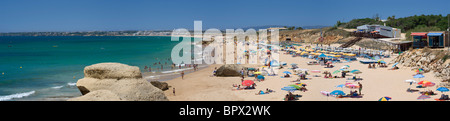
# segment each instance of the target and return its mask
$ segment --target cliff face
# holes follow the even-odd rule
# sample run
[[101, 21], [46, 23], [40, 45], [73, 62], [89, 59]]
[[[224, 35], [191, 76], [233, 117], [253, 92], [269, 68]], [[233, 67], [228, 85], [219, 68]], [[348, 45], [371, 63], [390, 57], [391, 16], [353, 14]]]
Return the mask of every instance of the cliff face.
[[449, 57], [450, 53], [449, 51], [439, 50], [434, 50], [427, 48], [423, 48], [425, 49], [416, 49], [404, 52], [396, 58], [390, 63], [394, 63], [397, 62], [401, 65], [408, 67], [412, 67], [414, 69], [422, 68], [425, 72], [432, 72], [434, 73], [436, 77], [440, 77], [441, 78], [445, 81], [450, 79], [450, 62], [447, 58]]
[[121, 101], [168, 101], [162, 90], [154, 86], [149, 82], [147, 80], [143, 79], [138, 67], [117, 63], [100, 63], [85, 67], [84, 71], [85, 77], [79, 80], [76, 84], [83, 96], [71, 99], [68, 101], [102, 101], [106, 100]]
[[324, 41], [320, 43], [318, 41], [321, 36], [321, 34], [320, 29], [312, 29], [308, 30], [296, 30], [284, 31], [280, 31], [280, 41], [282, 41], [286, 40], [286, 38], [290, 37], [292, 41], [298, 42], [313, 43], [326, 44], [330, 44], [335, 43], [344, 38], [347, 38], [344, 36], [348, 36], [347, 33], [337, 32], [335, 32], [339, 30], [332, 30], [324, 29], [322, 33], [324, 38]]

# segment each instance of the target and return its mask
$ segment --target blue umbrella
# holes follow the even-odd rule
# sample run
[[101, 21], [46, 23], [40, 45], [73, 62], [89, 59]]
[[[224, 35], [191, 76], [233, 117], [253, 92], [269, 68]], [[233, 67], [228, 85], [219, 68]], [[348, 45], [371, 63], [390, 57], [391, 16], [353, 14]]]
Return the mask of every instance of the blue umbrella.
[[286, 86], [286, 87], [281, 88], [281, 90], [290, 91], [294, 91], [298, 90], [294, 87], [290, 86]]
[[436, 90], [439, 91], [444, 92], [448, 92], [450, 90], [448, 88], [444, 87], [440, 87]]
[[345, 87], [345, 84], [339, 84], [341, 85], [337, 85], [336, 87], [340, 87], [341, 88]]
[[291, 72], [287, 71], [285, 71], [282, 73], [291, 74]]
[[349, 73], [354, 73], [359, 71], [361, 70], [354, 69], [356, 70], [353, 70]]
[[264, 79], [266, 78], [262, 75], [258, 75], [257, 78], [258, 79]]
[[424, 78], [424, 75], [420, 74], [416, 74], [416, 75], [412, 77], [414, 78]]
[[[412, 77], [414, 78], [424, 78], [424, 75], [420, 74], [417, 74]], [[419, 80], [420, 82], [420, 79]]]
[[328, 57], [326, 55], [322, 53], [322, 54], [317, 57], [322, 58]]
[[345, 93], [343, 91], [339, 90], [335, 90], [329, 93], [332, 95], [345, 95]]
[[395, 67], [398, 63], [399, 62], [395, 63], [392, 67]]

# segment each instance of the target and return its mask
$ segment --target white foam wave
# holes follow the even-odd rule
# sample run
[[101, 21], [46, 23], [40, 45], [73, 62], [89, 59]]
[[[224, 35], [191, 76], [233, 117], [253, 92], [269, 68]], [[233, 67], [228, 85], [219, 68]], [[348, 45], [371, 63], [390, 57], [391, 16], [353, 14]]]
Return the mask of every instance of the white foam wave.
[[160, 73], [172, 73], [186, 70], [193, 69], [191, 68], [186, 68], [182, 69], [178, 69], [176, 70], [164, 71]]
[[29, 96], [35, 93], [35, 91], [29, 91], [31, 92], [19, 93], [13, 94], [4, 96], [0, 96], [0, 101], [4, 101], [9, 100], [16, 98], [21, 98]]
[[68, 86], [76, 86], [76, 83], [67, 83]]
[[59, 89], [65, 86], [56, 86], [54, 87], [50, 87], [54, 89]]

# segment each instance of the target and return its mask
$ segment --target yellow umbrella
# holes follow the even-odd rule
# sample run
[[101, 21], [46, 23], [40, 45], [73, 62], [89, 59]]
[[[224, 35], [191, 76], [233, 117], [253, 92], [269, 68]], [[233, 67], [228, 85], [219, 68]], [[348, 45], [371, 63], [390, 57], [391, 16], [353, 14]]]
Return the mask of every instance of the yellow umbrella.
[[337, 58], [342, 56], [340, 55], [335, 55], [332, 57], [337, 57]]
[[356, 56], [356, 54], [346, 54], [349, 56]]
[[261, 74], [261, 72], [254, 72], [254, 74]]

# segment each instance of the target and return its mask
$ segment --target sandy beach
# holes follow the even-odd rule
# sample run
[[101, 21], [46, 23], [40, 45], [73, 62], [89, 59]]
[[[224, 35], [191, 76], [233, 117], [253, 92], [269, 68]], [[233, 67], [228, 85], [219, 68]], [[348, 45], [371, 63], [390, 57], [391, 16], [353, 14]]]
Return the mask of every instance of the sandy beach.
[[[425, 99], [425, 101], [434, 101], [435, 98], [439, 98], [442, 93], [434, 90], [438, 89], [439, 80], [431, 72], [423, 74], [425, 77], [420, 79], [412, 78], [415, 72], [410, 68], [399, 65], [399, 70], [388, 70], [392, 64], [385, 68], [369, 69], [367, 64], [363, 64], [359, 62], [362, 58], [358, 58], [358, 61], [353, 61], [348, 63], [333, 63], [334, 68], [327, 68], [330, 73], [345, 65], [350, 65], [350, 70], [357, 69], [363, 73], [356, 75], [364, 79], [360, 81], [346, 80], [354, 75], [349, 72], [345, 78], [336, 78], [330, 79], [324, 78], [324, 74], [318, 73], [312, 73], [306, 76], [310, 80], [301, 80], [301, 83], [306, 83], [308, 91], [304, 92], [300, 91], [296, 91], [292, 94], [298, 94], [303, 96], [297, 101], [376, 101], [385, 96], [392, 97], [391, 101], [422, 101], [417, 99], [421, 94], [418, 92], [411, 93], [406, 91], [409, 87], [422, 91], [427, 90], [432, 90], [438, 95], [431, 95], [431, 99]], [[283, 101], [284, 96], [289, 92], [280, 89], [284, 87], [299, 82], [292, 82], [298, 78], [298, 76], [293, 76], [290, 78], [281, 78], [283, 70], [293, 72], [290, 68], [290, 63], [296, 63], [298, 67], [303, 69], [324, 71], [324, 66], [316, 65], [307, 65], [307, 61], [314, 61], [311, 59], [300, 57], [293, 57], [287, 54], [280, 54], [280, 61], [288, 63], [286, 67], [278, 71], [278, 76], [266, 76], [265, 81], [260, 82], [256, 81], [256, 89], [242, 90], [235, 90], [235, 87], [232, 87], [233, 84], [241, 84], [240, 77], [216, 77], [212, 76], [215, 67], [219, 68], [222, 65], [213, 65], [195, 72], [185, 75], [183, 80], [181, 77], [166, 81], [172, 87], [164, 93], [172, 101]], [[347, 94], [352, 89], [346, 88], [338, 88], [337, 85], [348, 83], [356, 83], [359, 82], [363, 85], [361, 98], [342, 98], [328, 97], [321, 94], [320, 91], [326, 91], [330, 92], [334, 90], [341, 90]], [[412, 79], [418, 82], [425, 80], [436, 83], [436, 86], [425, 88], [416, 88], [417, 84], [410, 85], [404, 81], [410, 79]], [[261, 90], [265, 91], [268, 87], [276, 92], [262, 95], [255, 95]], [[398, 55], [391, 55], [391, 58], [384, 58], [383, 60], [388, 63]], [[260, 67], [263, 65], [248, 65], [245, 67]], [[246, 77], [245, 80], [253, 80], [255, 77]], [[175, 96], [173, 93], [173, 88], [175, 88]], [[315, 77], [312, 75], [318, 75], [321, 77]], [[336, 76], [340, 76], [339, 72]]]

